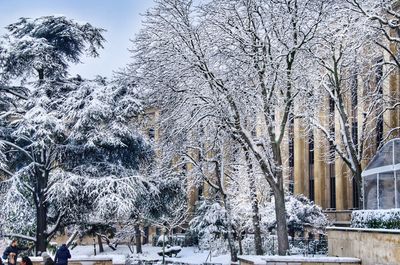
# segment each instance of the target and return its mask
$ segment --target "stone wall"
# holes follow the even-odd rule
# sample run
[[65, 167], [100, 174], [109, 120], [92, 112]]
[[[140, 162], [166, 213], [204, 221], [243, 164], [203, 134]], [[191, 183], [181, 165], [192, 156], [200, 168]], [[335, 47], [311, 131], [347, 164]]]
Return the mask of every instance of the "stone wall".
[[361, 264], [360, 260], [356, 258], [336, 257], [313, 257], [291, 256], [239, 256], [239, 264], [242, 265], [350, 265]]
[[[71, 258], [73, 259], [69, 259], [68, 265], [113, 265], [113, 262], [111, 258], [105, 257], [106, 258], [100, 257], [96, 257], [92, 258], [78, 259]], [[40, 257], [31, 257], [31, 258], [33, 265], [43, 265], [43, 259]]]
[[350, 226], [351, 216], [352, 211], [350, 210], [325, 210], [324, 212], [327, 216], [328, 220], [338, 226], [340, 225], [343, 226]]
[[367, 229], [351, 228], [327, 228], [328, 236], [328, 252], [330, 256], [337, 256], [356, 257], [361, 259], [363, 265], [396, 265], [400, 264], [400, 230]]

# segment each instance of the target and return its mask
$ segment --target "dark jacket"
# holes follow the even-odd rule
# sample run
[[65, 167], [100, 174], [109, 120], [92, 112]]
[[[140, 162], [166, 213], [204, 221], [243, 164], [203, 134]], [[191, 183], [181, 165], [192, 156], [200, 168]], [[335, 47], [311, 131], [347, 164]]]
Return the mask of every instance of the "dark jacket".
[[64, 244], [57, 250], [55, 258], [55, 263], [58, 265], [67, 265], [68, 263], [68, 259], [71, 258], [71, 255], [66, 245]]
[[[5, 250], [3, 254], [3, 259], [8, 259], [8, 264], [11, 265], [16, 265], [16, 261], [18, 257], [18, 255], [20, 251], [21, 250], [17, 247], [14, 247], [10, 245], [11, 246], [8, 246]], [[15, 263], [11, 263], [11, 259], [9, 257], [10, 253], [15, 253], [15, 258], [14, 256]]]

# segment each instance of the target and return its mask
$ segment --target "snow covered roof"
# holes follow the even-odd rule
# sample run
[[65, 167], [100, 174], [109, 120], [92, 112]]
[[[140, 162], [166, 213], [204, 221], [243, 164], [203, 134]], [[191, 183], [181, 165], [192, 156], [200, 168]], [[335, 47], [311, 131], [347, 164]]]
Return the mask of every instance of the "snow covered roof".
[[363, 177], [383, 172], [394, 171], [400, 170], [400, 138], [396, 138], [386, 143], [382, 148], [377, 151], [377, 153], [365, 169], [362, 174]]

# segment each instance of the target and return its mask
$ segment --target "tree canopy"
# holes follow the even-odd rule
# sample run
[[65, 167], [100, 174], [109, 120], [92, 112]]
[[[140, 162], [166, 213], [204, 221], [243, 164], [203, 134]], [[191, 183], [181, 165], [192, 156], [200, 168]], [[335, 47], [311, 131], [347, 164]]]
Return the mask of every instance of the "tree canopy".
[[104, 29], [94, 27], [89, 23], [80, 23], [62, 16], [45, 16], [36, 19], [26, 18], [20, 18], [17, 22], [7, 26], [8, 34], [4, 38], [2, 48], [0, 44], [0, 59], [2, 71], [2, 78], [6, 79], [18, 77], [28, 78], [37, 75], [39, 79], [50, 78], [58, 78], [66, 76], [69, 63], [79, 63], [83, 54], [95, 57], [99, 56], [99, 49], [103, 48], [103, 44], [105, 40], [103, 36]]

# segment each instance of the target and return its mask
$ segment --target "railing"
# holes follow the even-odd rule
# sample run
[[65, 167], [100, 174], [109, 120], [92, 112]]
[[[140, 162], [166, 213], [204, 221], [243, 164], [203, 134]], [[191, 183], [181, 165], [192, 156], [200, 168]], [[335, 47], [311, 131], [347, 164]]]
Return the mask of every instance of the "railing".
[[304, 256], [315, 255], [323, 255], [327, 254], [328, 250], [328, 242], [326, 238], [322, 239], [313, 239], [299, 238], [297, 239], [293, 239], [289, 241], [290, 249], [290, 253], [288, 254], [292, 255], [303, 254]]
[[[328, 242], [326, 238], [317, 239], [301, 238], [295, 238], [289, 240], [289, 248], [288, 255], [301, 255], [306, 256], [323, 255], [327, 254], [328, 250]], [[278, 243], [276, 238], [272, 238], [272, 240], [268, 242], [267, 249], [267, 254], [273, 255], [277, 254]]]

